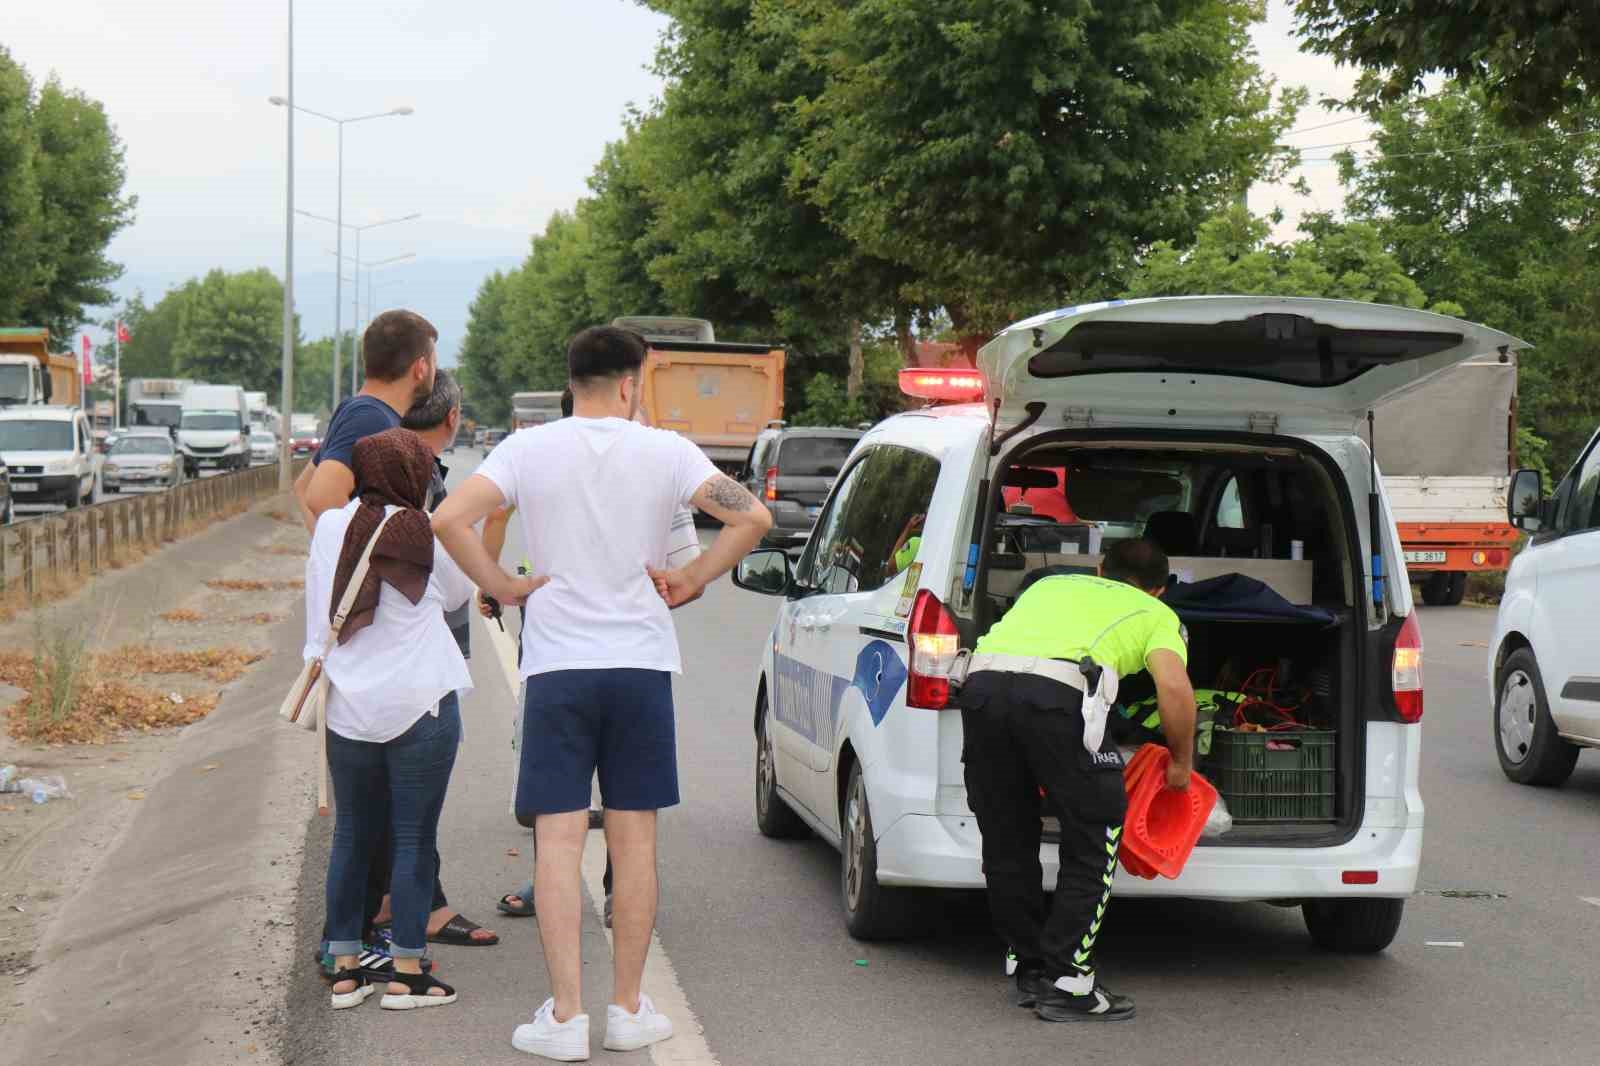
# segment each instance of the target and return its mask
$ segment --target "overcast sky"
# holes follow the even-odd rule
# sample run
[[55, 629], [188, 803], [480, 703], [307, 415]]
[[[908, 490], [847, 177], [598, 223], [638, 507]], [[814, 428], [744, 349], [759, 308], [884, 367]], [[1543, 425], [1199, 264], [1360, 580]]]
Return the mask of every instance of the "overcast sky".
[[[420, 211], [423, 221], [372, 230], [364, 239], [363, 258], [368, 262], [410, 251], [434, 261], [524, 254], [528, 238], [554, 210], [573, 205], [605, 143], [619, 135], [626, 106], [648, 103], [658, 86], [647, 68], [664, 20], [628, 0], [299, 0], [295, 28], [296, 103], [344, 117], [411, 105], [416, 113], [345, 127], [345, 217], [360, 224]], [[133, 274], [181, 276], [211, 267], [283, 266], [285, 113], [266, 99], [286, 91], [285, 0], [169, 0], [140, 4], [119, 0], [7, 0], [3, 42], [38, 81], [52, 73], [105, 104], [127, 147], [128, 189], [139, 197], [137, 221], [117, 239], [112, 252]], [[1327, 61], [1297, 52], [1285, 0], [1271, 0], [1269, 20], [1255, 34], [1264, 67], [1284, 83], [1308, 85], [1315, 96], [1346, 92], [1353, 78]], [[296, 206], [322, 214], [335, 211], [335, 128], [303, 114], [296, 119]], [[1278, 187], [1253, 189], [1250, 205], [1259, 212], [1279, 204], [1292, 214], [1340, 205], [1332, 164], [1307, 166], [1314, 196], [1305, 201]], [[333, 226], [301, 218], [296, 227], [297, 273], [330, 270]], [[1360, 139], [1365, 124], [1348, 122], [1290, 138], [1307, 146]], [[1301, 128], [1346, 117], [1313, 107], [1301, 116]]]

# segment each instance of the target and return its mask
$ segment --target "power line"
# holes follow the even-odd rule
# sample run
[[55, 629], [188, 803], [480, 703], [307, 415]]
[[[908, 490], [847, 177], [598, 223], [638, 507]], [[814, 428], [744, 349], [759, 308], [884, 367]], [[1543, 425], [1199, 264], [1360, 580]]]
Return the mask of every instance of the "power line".
[[[1530, 141], [1523, 139], [1441, 148], [1404, 152], [1364, 153], [1364, 158], [1374, 158], [1379, 155], [1387, 159], [1413, 158], [1422, 156], [1449, 155], [1527, 145]], [[1559, 131], [1552, 136], [1562, 139], [1600, 135], [1600, 129]], [[1377, 138], [1320, 146], [1316, 148], [1328, 148], [1345, 147], [1374, 142]], [[1334, 156], [1311, 159], [1302, 159], [1301, 164], [1334, 161]], [[1278, 146], [1291, 150], [1294, 146]]]
[[1366, 119], [1366, 115], [1355, 115], [1320, 124], [1298, 128], [1290, 131], [1284, 135], [1289, 136], [1315, 131]]

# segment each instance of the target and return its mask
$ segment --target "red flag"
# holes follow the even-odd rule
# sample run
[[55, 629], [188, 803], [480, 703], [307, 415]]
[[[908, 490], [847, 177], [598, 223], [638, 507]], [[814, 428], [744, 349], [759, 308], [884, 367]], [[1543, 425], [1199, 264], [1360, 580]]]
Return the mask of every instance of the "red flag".
[[131, 338], [129, 331], [120, 319], [116, 323], [116, 338], [119, 343], [128, 343]]
[[82, 356], [82, 371], [83, 385], [87, 386], [93, 383], [92, 363], [91, 358], [92, 344], [87, 334], [83, 334], [81, 338]]

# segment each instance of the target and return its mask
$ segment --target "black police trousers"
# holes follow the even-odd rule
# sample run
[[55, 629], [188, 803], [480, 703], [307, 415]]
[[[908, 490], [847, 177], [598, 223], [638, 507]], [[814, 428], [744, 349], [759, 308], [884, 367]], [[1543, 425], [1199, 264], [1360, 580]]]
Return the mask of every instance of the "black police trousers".
[[[1065, 684], [1033, 675], [984, 670], [969, 677], [961, 693], [964, 775], [968, 798], [982, 835], [982, 853], [993, 922], [1025, 967], [1042, 968], [1050, 978], [1093, 974], [1093, 948], [1109, 903], [1126, 806], [1121, 757], [1108, 737], [1094, 756], [1083, 748], [1082, 692]], [[1052, 814], [1060, 821], [1059, 872], [1053, 901], [1047, 906], [1040, 855], [1043, 814]]]

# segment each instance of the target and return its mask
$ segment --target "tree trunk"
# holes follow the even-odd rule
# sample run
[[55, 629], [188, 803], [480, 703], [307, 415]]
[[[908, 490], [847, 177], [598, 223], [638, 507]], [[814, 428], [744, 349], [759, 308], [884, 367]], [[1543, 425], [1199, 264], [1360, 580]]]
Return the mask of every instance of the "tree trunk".
[[957, 357], [965, 367], [975, 367], [978, 349], [989, 339], [988, 335], [974, 330], [971, 318], [964, 309], [958, 306], [948, 306], [947, 311], [950, 315], [959, 346]]
[[849, 323], [849, 357], [847, 383], [847, 398], [853, 400], [861, 397], [864, 377], [864, 363], [861, 339], [861, 324], [859, 319], [852, 318]]
[[901, 356], [902, 367], [912, 368], [918, 365], [915, 339], [911, 327], [911, 313], [908, 308], [896, 308], [894, 326], [898, 348]]

